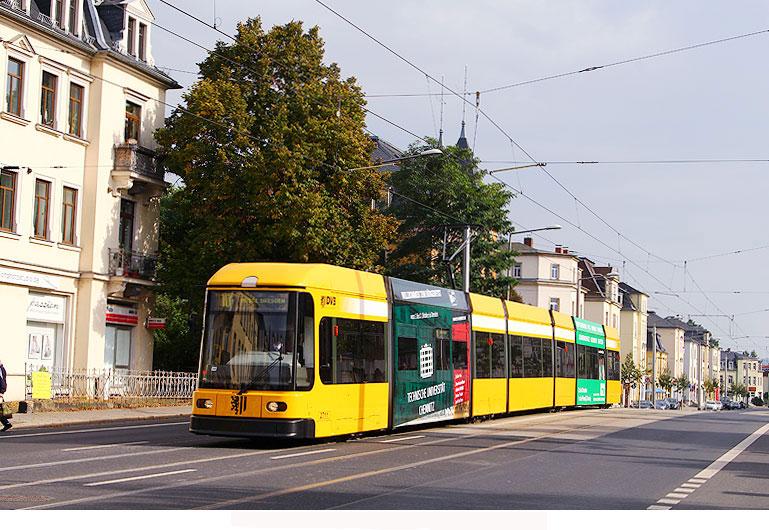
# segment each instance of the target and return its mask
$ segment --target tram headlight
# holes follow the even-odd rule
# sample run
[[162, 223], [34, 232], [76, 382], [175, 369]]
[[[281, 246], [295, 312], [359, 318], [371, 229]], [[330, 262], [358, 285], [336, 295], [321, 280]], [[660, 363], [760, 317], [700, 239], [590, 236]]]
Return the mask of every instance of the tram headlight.
[[271, 401], [267, 403], [266, 408], [269, 412], [274, 412], [285, 411], [287, 408], [287, 404], [283, 402]]
[[197, 407], [200, 408], [205, 409], [209, 409], [213, 408], [214, 404], [212, 400], [210, 399], [198, 399], [196, 402]]

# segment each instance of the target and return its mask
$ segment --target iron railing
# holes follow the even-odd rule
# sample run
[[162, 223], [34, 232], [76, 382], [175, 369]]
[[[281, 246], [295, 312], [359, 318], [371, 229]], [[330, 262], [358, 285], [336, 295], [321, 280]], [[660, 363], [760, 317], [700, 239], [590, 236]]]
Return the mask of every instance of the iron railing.
[[112, 276], [121, 276], [137, 278], [144, 280], [153, 281], [155, 277], [157, 270], [158, 259], [156, 255], [151, 255], [127, 251], [124, 249], [109, 249], [110, 254], [109, 259], [109, 274]]
[[114, 169], [118, 170], [134, 172], [149, 178], [155, 179], [161, 182], [164, 182], [164, 168], [160, 161], [160, 156], [153, 150], [133, 144], [119, 144], [114, 146], [115, 154]]
[[[64, 402], [99, 401], [108, 401], [137, 399], [190, 400], [197, 385], [197, 374], [188, 372], [148, 371], [134, 371], [119, 369], [68, 370], [56, 368], [47, 368], [43, 370], [51, 376], [51, 399]], [[29, 399], [33, 396], [34, 384], [33, 372], [41, 371], [29, 363], [26, 367], [26, 394]]]

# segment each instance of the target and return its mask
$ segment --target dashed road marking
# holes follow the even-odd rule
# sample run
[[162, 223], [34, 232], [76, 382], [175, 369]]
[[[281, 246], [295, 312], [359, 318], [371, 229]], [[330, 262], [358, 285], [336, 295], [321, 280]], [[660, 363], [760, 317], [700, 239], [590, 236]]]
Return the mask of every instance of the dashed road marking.
[[380, 443], [392, 443], [410, 440], [415, 439], [424, 438], [424, 435], [417, 435], [419, 436], [414, 436], [398, 438], [390, 439], [381, 441]]
[[647, 510], [656, 509], [665, 509], [659, 504], [668, 505], [673, 505], [678, 504], [681, 500], [686, 498], [709, 479], [716, 475], [717, 473], [736, 458], [757, 439], [769, 430], [769, 422], [759, 428], [744, 439], [717, 459], [706, 468], [698, 473], [672, 492], [667, 494], [665, 498], [660, 499], [654, 504], [647, 507]]
[[85, 484], [84, 486], [100, 486], [105, 485], [146, 479], [172, 475], [193, 472], [197, 469], [183, 469], [185, 470], [180, 470], [162, 473], [129, 477], [119, 479], [115, 479], [107, 481], [96, 482], [90, 483]]
[[276, 460], [290, 458], [310, 455], [329, 452], [332, 451], [336, 451], [336, 449], [326, 449], [311, 451], [300, 453], [296, 453], [284, 455], [275, 456], [270, 458], [272, 460]]

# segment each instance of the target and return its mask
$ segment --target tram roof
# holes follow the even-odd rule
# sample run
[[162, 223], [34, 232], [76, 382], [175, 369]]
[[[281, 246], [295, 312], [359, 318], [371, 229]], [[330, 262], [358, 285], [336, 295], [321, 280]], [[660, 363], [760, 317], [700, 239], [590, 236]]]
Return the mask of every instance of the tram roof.
[[385, 279], [380, 275], [327, 264], [281, 263], [231, 263], [218, 270], [208, 281], [208, 286], [241, 286], [247, 278], [256, 277], [255, 284], [249, 285], [255, 288], [264, 287], [317, 288], [372, 297], [386, 298]]

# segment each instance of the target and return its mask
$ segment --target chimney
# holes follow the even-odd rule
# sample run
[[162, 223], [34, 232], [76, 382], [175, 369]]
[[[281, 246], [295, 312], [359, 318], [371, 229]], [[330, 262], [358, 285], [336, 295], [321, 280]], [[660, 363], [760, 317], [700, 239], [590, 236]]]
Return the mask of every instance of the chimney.
[[560, 254], [562, 253], [562, 246], [560, 245], [556, 245], [555, 248], [555, 253]]
[[523, 244], [533, 248], [533, 238], [529, 236], [527, 237], [525, 237], [523, 241]]
[[568, 247], [564, 246], [562, 249], [562, 253], [565, 254], [569, 254]]

